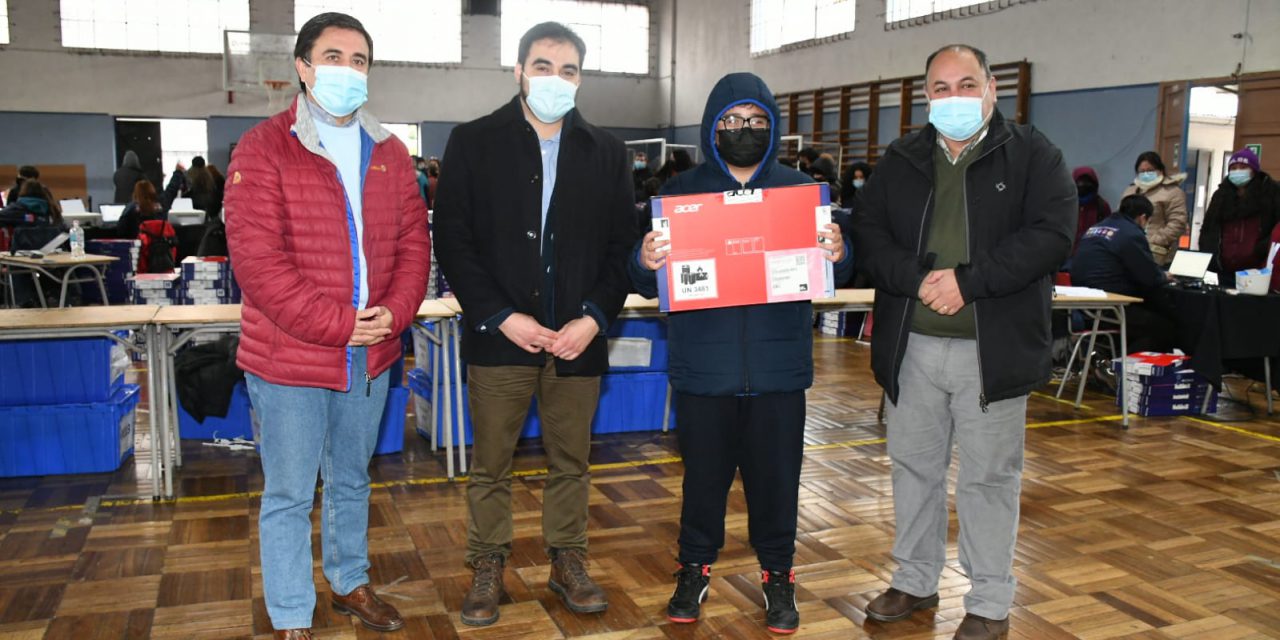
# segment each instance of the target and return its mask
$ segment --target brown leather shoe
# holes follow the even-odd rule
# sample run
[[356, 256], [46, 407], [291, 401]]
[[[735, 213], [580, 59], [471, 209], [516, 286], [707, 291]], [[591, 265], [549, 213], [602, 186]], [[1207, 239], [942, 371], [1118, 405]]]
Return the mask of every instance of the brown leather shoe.
[[505, 559], [500, 553], [492, 553], [472, 560], [474, 572], [472, 585], [464, 600], [461, 615], [462, 623], [471, 626], [486, 626], [494, 623], [500, 618], [499, 603], [505, 592], [503, 577]]
[[313, 640], [312, 631], [308, 628], [303, 629], [273, 630], [273, 640]]
[[587, 571], [587, 560], [585, 551], [578, 549], [551, 549], [552, 567], [548, 585], [551, 590], [560, 596], [567, 608], [576, 613], [598, 613], [607, 610], [608, 606], [607, 596], [601, 587], [590, 578]]
[[331, 602], [334, 610], [339, 613], [347, 615], [354, 615], [368, 628], [379, 631], [393, 631], [404, 627], [404, 622], [397, 610], [391, 605], [381, 600], [367, 584], [358, 587], [344, 597], [332, 593]]
[[923, 597], [916, 597], [891, 587], [868, 604], [865, 610], [868, 618], [881, 622], [894, 622], [908, 618], [916, 611], [937, 606], [939, 599], [936, 593]]
[[1007, 637], [1009, 629], [1009, 622], [1007, 617], [1002, 620], [994, 620], [975, 615], [970, 613], [965, 616], [954, 636], [954, 640], [999, 640]]

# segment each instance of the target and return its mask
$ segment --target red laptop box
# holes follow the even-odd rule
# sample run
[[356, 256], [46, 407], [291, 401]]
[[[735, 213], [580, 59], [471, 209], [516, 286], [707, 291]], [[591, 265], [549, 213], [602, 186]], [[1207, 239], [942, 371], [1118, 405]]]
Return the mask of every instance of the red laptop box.
[[831, 221], [830, 196], [826, 183], [761, 189], [659, 197], [652, 200], [653, 229], [664, 231], [671, 241], [666, 265], [657, 272], [661, 310], [665, 312], [829, 298], [834, 296], [833, 264], [825, 259], [826, 250], [818, 246], [817, 232]]

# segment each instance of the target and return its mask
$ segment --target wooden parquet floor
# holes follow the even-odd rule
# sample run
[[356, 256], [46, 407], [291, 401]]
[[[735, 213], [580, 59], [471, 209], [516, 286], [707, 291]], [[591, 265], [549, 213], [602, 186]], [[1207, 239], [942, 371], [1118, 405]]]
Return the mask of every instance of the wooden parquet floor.
[[[1045, 393], [1031, 399], [1011, 638], [1234, 639], [1280, 637], [1280, 422], [1259, 409], [1254, 420], [1224, 424], [1195, 419], [1137, 419], [1122, 432], [1112, 402], [1092, 392], [1079, 412]], [[372, 581], [408, 620], [396, 638], [535, 639], [766, 638], [756, 564], [747, 540], [745, 502], [738, 485], [729, 503], [728, 534], [701, 623], [674, 626], [663, 615], [671, 591], [682, 471], [672, 434], [606, 436], [594, 444], [590, 516], [593, 574], [607, 590], [612, 604], [605, 615], [570, 614], [546, 587], [549, 567], [539, 541], [543, 456], [537, 442], [522, 443], [514, 492], [516, 538], [500, 623], [486, 628], [465, 628], [457, 618], [470, 575], [463, 563], [466, 512], [461, 485], [443, 481], [442, 459], [416, 438], [404, 453], [375, 459], [369, 537]], [[255, 454], [213, 450], [188, 442], [175, 503], [110, 499], [139, 492], [148, 482], [145, 450], [116, 474], [0, 480], [0, 639], [139, 638], [266, 638], [271, 631], [262, 598], [257, 523], [261, 474]], [[939, 607], [890, 626], [866, 621], [862, 609], [890, 578], [893, 508], [883, 427], [875, 420], [879, 394], [868, 372], [868, 349], [847, 340], [818, 339], [818, 385], [810, 392], [796, 564], [802, 625], [798, 638], [949, 639], [963, 614], [962, 597], [969, 586], [955, 558], [955, 519]], [[372, 638], [378, 636], [332, 610], [318, 560], [315, 623], [319, 638]]]

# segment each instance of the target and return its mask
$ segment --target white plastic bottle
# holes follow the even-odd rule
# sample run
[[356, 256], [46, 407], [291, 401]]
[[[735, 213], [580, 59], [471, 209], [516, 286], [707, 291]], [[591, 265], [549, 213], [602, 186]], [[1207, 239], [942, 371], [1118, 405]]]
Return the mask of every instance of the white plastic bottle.
[[85, 245], [84, 232], [80, 225], [79, 221], [73, 221], [71, 230], [69, 234], [70, 236], [71, 256], [75, 258], [80, 258], [85, 256]]

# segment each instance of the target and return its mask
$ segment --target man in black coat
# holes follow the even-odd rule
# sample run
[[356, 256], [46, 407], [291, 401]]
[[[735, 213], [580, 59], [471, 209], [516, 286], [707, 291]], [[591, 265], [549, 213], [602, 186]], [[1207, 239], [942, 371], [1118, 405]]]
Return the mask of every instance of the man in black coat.
[[467, 491], [470, 517], [467, 562], [476, 571], [461, 613], [463, 622], [478, 627], [498, 620], [503, 568], [512, 546], [510, 471], [515, 447], [532, 398], [536, 395], [550, 470], [543, 498], [543, 535], [552, 563], [549, 585], [575, 613], [599, 612], [608, 608], [604, 591], [589, 578], [586, 567], [590, 429], [598, 401], [600, 377], [609, 365], [604, 332], [623, 307], [630, 285], [625, 267], [636, 233], [631, 169], [623, 142], [587, 122], [573, 105], [586, 46], [574, 32], [557, 22], [535, 25], [521, 39], [515, 75], [521, 93], [494, 113], [456, 128], [447, 145], [435, 208], [435, 246], [441, 269], [462, 306], [467, 326], [463, 331], [462, 354], [468, 363], [470, 406], [475, 429], [472, 468]]
[[961, 457], [956, 497], [960, 526], [959, 559], [973, 586], [965, 598], [966, 616], [954, 636], [964, 640], [1001, 637], [1007, 630], [1015, 583], [1011, 567], [1016, 536], [1028, 393], [1049, 381], [1052, 275], [1069, 253], [1077, 216], [1075, 185], [1058, 149], [1034, 128], [1007, 123], [995, 107], [997, 87], [983, 53], [968, 45], [951, 45], [931, 54], [925, 68], [930, 125], [893, 143], [862, 190], [854, 231], [859, 263], [876, 288], [872, 367], [889, 400], [888, 449], [892, 462], [896, 528], [893, 555], [899, 564], [890, 589], [867, 605], [868, 618], [890, 623], [937, 604], [937, 583], [946, 559], [947, 477], [953, 441]]

